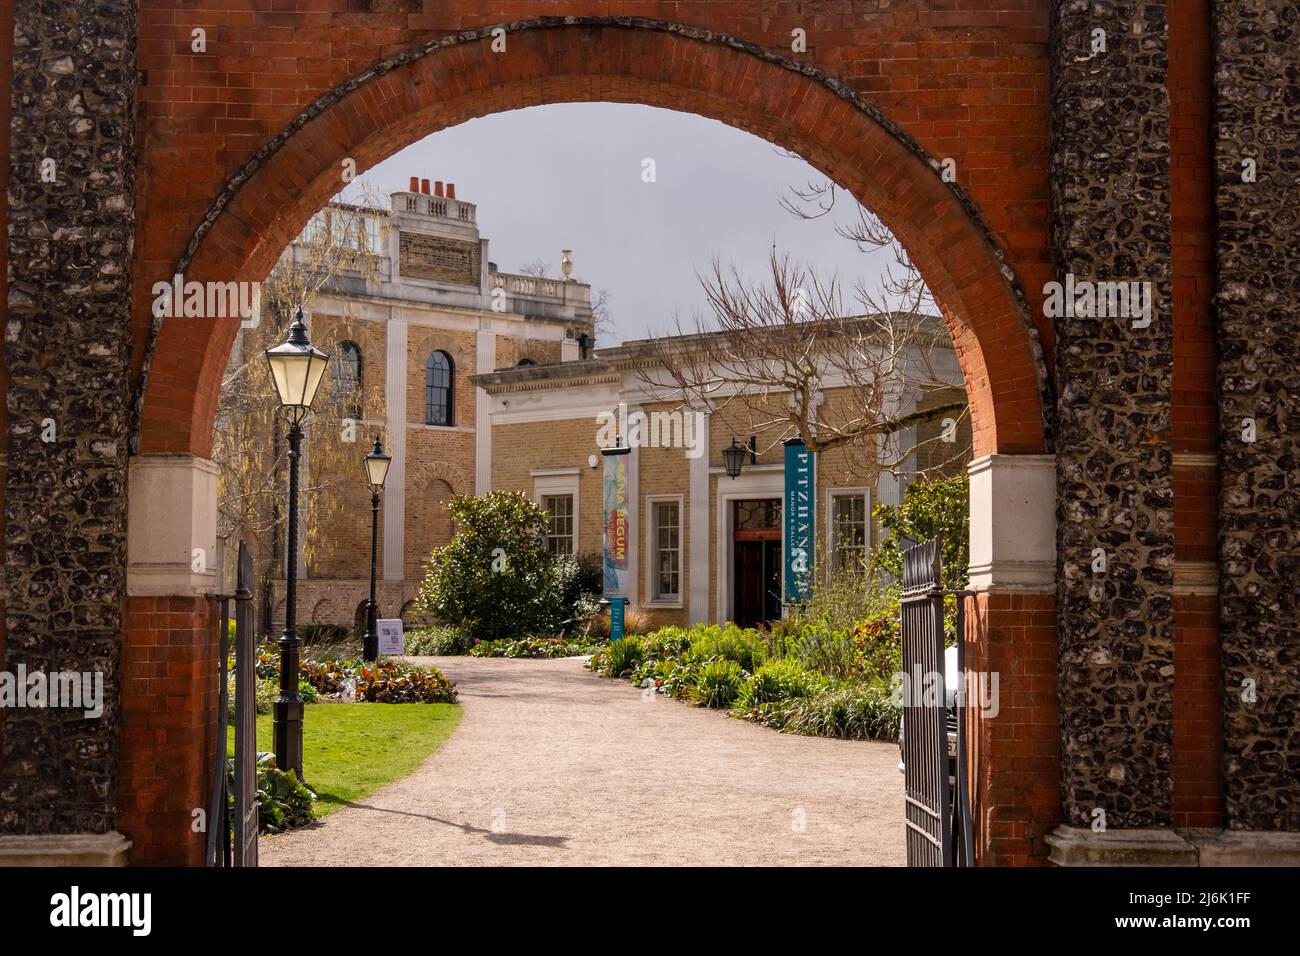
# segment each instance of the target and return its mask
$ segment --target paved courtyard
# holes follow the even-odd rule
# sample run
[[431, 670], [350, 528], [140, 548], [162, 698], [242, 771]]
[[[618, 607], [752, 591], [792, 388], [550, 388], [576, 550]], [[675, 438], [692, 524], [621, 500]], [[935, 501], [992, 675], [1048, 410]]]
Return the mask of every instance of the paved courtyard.
[[904, 862], [901, 777], [894, 744], [827, 740], [786, 735], [655, 695], [647, 697], [628, 683], [602, 679], [583, 668], [580, 660], [517, 660], [460, 657], [417, 659], [437, 664], [458, 685], [465, 718], [443, 748], [411, 775], [303, 830], [263, 839], [260, 852], [263, 865], [748, 865], [900, 865]]

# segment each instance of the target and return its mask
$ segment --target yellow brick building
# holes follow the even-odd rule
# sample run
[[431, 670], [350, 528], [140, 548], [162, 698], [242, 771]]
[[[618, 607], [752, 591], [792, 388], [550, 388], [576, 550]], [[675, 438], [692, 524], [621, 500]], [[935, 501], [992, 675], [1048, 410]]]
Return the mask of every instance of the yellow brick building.
[[[409, 618], [429, 554], [454, 534], [445, 504], [452, 494], [482, 494], [494, 489], [521, 490], [552, 514], [548, 545], [557, 552], [600, 554], [604, 541], [602, 446], [610, 443], [610, 414], [668, 425], [663, 434], [635, 441], [627, 458], [630, 602], [657, 624], [734, 620], [758, 624], [782, 613], [784, 432], [751, 429], [738, 404], [725, 405], [707, 416], [684, 410], [679, 397], [647, 383], [657, 350], [650, 340], [593, 350], [590, 287], [577, 281], [500, 273], [489, 259], [487, 242], [477, 232], [475, 206], [455, 198], [454, 187], [412, 179], [410, 191], [395, 193], [372, 234], [379, 273], [375, 282], [334, 282], [315, 298], [310, 319], [312, 342], [336, 355], [330, 374], [358, 376], [367, 396], [357, 427], [356, 481], [337, 483], [345, 500], [314, 534], [330, 544], [299, 562], [300, 621], [352, 625], [362, 622], [368, 592], [370, 507], [360, 463], [376, 433], [394, 459], [382, 500], [379, 565], [381, 615]], [[879, 539], [871, 509], [901, 499], [902, 482], [889, 473], [866, 472], [842, 448], [817, 455], [815, 495], [816, 549], [824, 555], [863, 556]], [[960, 373], [951, 348], [941, 348], [929, 360], [953, 390], [900, 397], [899, 413], [961, 398]], [[722, 449], [752, 441], [756, 452], [736, 478], [724, 473]], [[905, 449], [936, 435], [936, 421], [898, 435], [897, 446]], [[942, 454], [930, 444], [915, 464], [926, 467]], [[962, 418], [954, 447], [969, 448], [969, 430]], [[275, 622], [283, 620], [282, 581], [276, 588]], [[845, 396], [830, 383], [824, 399], [832, 404]]]
[[[784, 537], [782, 506], [785, 483], [783, 433], [773, 429], [752, 433], [736, 403], [699, 417], [646, 382], [659, 344], [646, 340], [598, 350], [588, 360], [506, 369], [473, 378], [483, 391], [491, 429], [488, 453], [492, 488], [522, 491], [551, 511], [556, 550], [600, 553], [604, 540], [603, 450], [608, 444], [611, 412], [663, 423], [673, 415], [672, 428], [648, 429], [652, 442], [643, 434], [626, 456], [630, 560], [629, 605], [645, 612], [655, 626], [733, 620], [746, 624], [759, 624], [781, 614]], [[876, 503], [897, 503], [904, 484], [889, 473], [868, 472], [860, 458], [841, 448], [818, 454], [815, 475], [816, 549], [827, 555], [863, 555], [879, 538], [871, 512]], [[940, 422], [931, 422], [898, 436], [902, 450], [921, 444], [928, 459], [940, 456], [926, 440], [938, 436]], [[721, 451], [735, 442], [748, 446], [752, 437], [755, 453], [736, 478], [726, 475]], [[903, 397], [900, 410], [922, 409], [963, 397], [959, 384], [950, 390]], [[961, 382], [954, 355], [943, 349], [934, 361], [951, 382]], [[969, 448], [969, 428], [964, 418], [957, 426], [951, 447]], [[834, 401], [837, 390], [829, 388], [826, 400]]]

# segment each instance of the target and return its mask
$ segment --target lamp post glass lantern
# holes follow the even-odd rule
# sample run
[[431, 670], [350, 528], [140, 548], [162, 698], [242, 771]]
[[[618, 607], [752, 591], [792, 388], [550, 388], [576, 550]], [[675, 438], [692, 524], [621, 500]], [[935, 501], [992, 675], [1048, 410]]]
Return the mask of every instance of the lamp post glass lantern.
[[383, 451], [380, 438], [376, 436], [372, 451], [365, 457], [364, 462], [372, 496], [372, 541], [370, 575], [370, 592], [367, 610], [367, 628], [363, 648], [363, 656], [366, 661], [374, 661], [378, 658], [377, 609], [377, 526], [380, 497], [392, 458]]
[[285, 628], [280, 639], [280, 691], [273, 708], [274, 746], [277, 766], [284, 771], [293, 771], [302, 781], [303, 703], [298, 693], [300, 642], [296, 621], [296, 595], [298, 539], [298, 472], [303, 428], [326, 370], [328, 358], [325, 353], [311, 345], [300, 308], [285, 342], [267, 349], [266, 354], [279, 400], [279, 413], [288, 423], [288, 456], [289, 479], [287, 520]]

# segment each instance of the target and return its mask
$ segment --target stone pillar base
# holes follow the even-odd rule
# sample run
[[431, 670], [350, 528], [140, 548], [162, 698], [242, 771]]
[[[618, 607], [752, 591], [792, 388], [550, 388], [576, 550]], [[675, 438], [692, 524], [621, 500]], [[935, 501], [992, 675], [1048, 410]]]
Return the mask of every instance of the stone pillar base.
[[125, 866], [131, 842], [117, 831], [103, 834], [0, 835], [0, 867], [110, 867]]
[[1173, 830], [1157, 829], [1119, 829], [1102, 832], [1061, 825], [1045, 838], [1050, 846], [1049, 861], [1060, 866], [1197, 866], [1196, 848]]
[[1179, 832], [1196, 847], [1200, 866], [1243, 866], [1300, 867], [1300, 832], [1232, 831], [1213, 829], [1187, 829]]
[[1049, 860], [1057, 866], [1300, 866], [1300, 832], [1234, 831], [1211, 829], [1164, 830], [1160, 829], [1113, 830], [1101, 833], [1062, 825], [1045, 838], [1051, 847]]

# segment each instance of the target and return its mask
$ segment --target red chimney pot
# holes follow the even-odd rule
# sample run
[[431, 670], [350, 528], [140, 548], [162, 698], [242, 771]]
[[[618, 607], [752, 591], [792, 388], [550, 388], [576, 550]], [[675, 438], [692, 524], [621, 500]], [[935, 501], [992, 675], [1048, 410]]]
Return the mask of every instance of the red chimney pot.
[[409, 191], [415, 193], [419, 193], [419, 178], [416, 176], [411, 176], [409, 182]]
[[435, 181], [434, 186], [434, 194], [439, 197], [444, 197], [444, 185], [443, 181]]
[[455, 187], [455, 183], [448, 182], [446, 185], [446, 193], [447, 197], [452, 199], [456, 198]]
[[421, 179], [421, 192], [426, 195], [430, 193], [430, 181], [427, 179]]

